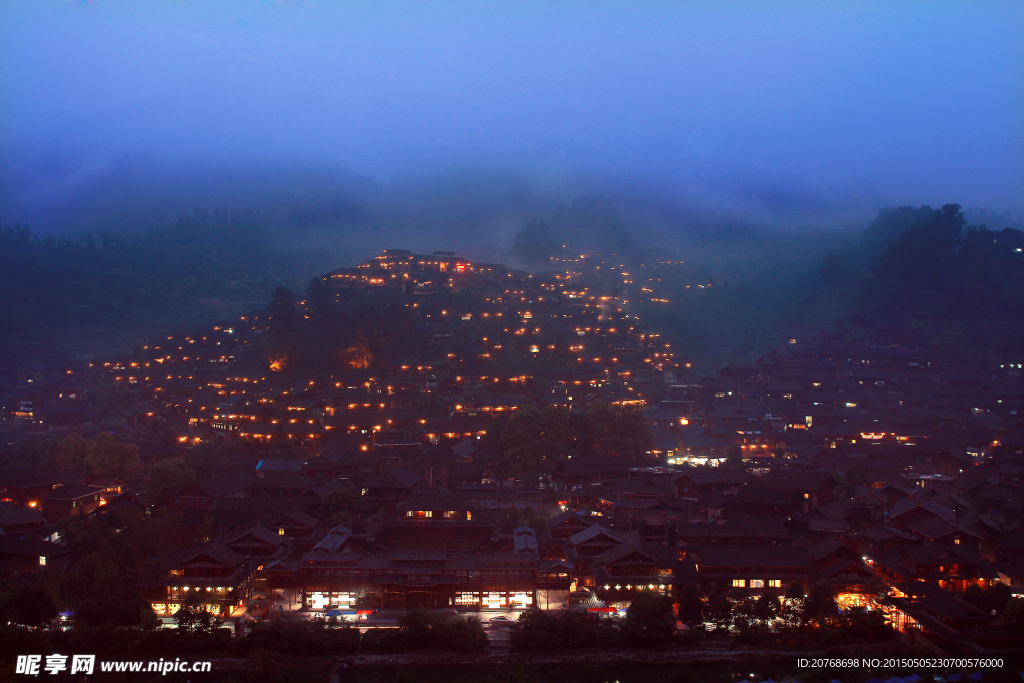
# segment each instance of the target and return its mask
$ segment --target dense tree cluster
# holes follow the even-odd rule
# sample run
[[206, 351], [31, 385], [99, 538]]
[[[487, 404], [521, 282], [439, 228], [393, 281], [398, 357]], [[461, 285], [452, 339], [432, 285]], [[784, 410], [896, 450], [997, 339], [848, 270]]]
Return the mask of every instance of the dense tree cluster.
[[538, 476], [559, 471], [574, 456], [616, 457], [641, 462], [646, 458], [653, 436], [640, 407], [625, 405], [612, 405], [596, 400], [585, 410], [571, 410], [562, 406], [526, 407], [516, 411], [512, 418], [498, 430], [488, 434], [481, 447], [500, 482], [510, 478], [535, 483]]
[[399, 629], [395, 630], [371, 629], [364, 634], [360, 645], [365, 649], [391, 651], [395, 650], [424, 649], [444, 650], [462, 652], [480, 652], [487, 648], [488, 640], [479, 619], [474, 616], [464, 616], [437, 614], [423, 608], [415, 608], [405, 612], [399, 619]]
[[336, 294], [321, 277], [311, 279], [304, 299], [282, 286], [275, 289], [268, 306], [270, 333], [268, 357], [276, 361], [274, 369], [318, 374], [375, 368], [400, 356], [410, 354], [418, 345], [426, 343], [415, 332], [420, 326], [407, 297], [391, 292], [357, 293], [353, 290]]
[[[981, 215], [994, 226], [969, 225], [958, 205], [886, 208], [862, 231], [773, 231], [724, 224], [700, 234], [682, 234], [676, 247], [646, 253], [612, 201], [584, 196], [554, 211], [548, 221], [532, 221], [514, 236], [512, 259], [537, 271], [557, 268], [585, 252], [612, 255], [623, 264], [645, 263], [666, 306], [631, 295], [639, 317], [665, 331], [669, 339], [695, 361], [694, 368], [705, 371], [754, 357], [804, 329], [849, 325], [851, 318], [916, 323], [926, 337], [951, 353], [970, 354], [974, 349], [1007, 348], [1024, 343], [1023, 312], [1024, 234], [1007, 216]], [[20, 223], [0, 228], [0, 359], [67, 348], [114, 335], [174, 327], [197, 315], [214, 316], [205, 306], [266, 300], [285, 272], [307, 276], [323, 265], [274, 240], [269, 217], [249, 212], [198, 209], [174, 224], [143, 234], [69, 240], [41, 239]], [[394, 304], [371, 296], [349, 307], [321, 278], [313, 279], [305, 292], [278, 289], [274, 301], [305, 300], [311, 316], [279, 320], [281, 350], [301, 366], [360, 367], [397, 352], [406, 338], [394, 333], [387, 314], [403, 314]], [[604, 293], [616, 295], [625, 291], [619, 272], [606, 266], [592, 283]], [[942, 336], [939, 322], [948, 327], [952, 317], [954, 332]], [[663, 259], [676, 265], [655, 268]], [[388, 313], [375, 319], [373, 309]], [[288, 285], [303, 280], [291, 275]]]
[[607, 648], [621, 644], [621, 632], [617, 624], [609, 620], [603, 621], [593, 621], [588, 619], [585, 613], [564, 609], [548, 611], [534, 608], [523, 612], [519, 618], [510, 628], [510, 639], [513, 649], [529, 651], [563, 651], [588, 647]]
[[126, 483], [134, 483], [140, 475], [141, 463], [137, 446], [117, 441], [110, 432], [101, 432], [92, 440], [72, 432], [50, 444], [48, 454], [51, 462], [61, 469], [89, 468], [93, 473], [114, 476]]
[[291, 248], [274, 246], [266, 229], [266, 217], [250, 212], [199, 209], [169, 226], [143, 234], [87, 236], [77, 240], [38, 237], [27, 225], [0, 225], [0, 354], [0, 363], [24, 356], [70, 350], [94, 352], [115, 342], [126, 346], [143, 334], [162, 331], [217, 315], [225, 306], [240, 313], [248, 310], [242, 302], [265, 299], [273, 288], [271, 274], [311, 270]]
[[586, 613], [563, 608], [549, 611], [536, 608], [526, 610], [512, 626], [510, 637], [513, 648], [528, 651], [558, 651], [590, 647], [603, 648], [627, 646], [660, 647], [672, 644], [676, 639], [676, 616], [671, 596], [644, 591], [638, 594], [629, 607], [623, 620], [595, 620]]
[[969, 226], [958, 204], [946, 204], [940, 209], [903, 207], [882, 211], [864, 234], [865, 246], [870, 245], [863, 258], [871, 272], [863, 287], [860, 303], [862, 313], [884, 320], [916, 323], [925, 338], [942, 351], [962, 356], [988, 349], [1004, 350], [1024, 346], [1024, 247], [1024, 231], [1010, 227], [992, 231], [985, 225]]

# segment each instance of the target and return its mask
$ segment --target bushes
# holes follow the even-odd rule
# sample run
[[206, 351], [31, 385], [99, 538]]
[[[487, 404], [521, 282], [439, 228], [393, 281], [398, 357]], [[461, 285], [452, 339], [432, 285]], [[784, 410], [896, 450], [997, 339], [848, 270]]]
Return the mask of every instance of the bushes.
[[13, 661], [17, 655], [28, 654], [43, 654], [51, 651], [44, 632], [32, 630], [28, 628], [4, 623], [0, 623], [0, 662], [7, 661]]
[[836, 600], [836, 593], [834, 588], [828, 581], [819, 581], [810, 588], [803, 604], [803, 620], [808, 623], [815, 622], [824, 628], [832, 623], [838, 612], [838, 606]]
[[594, 620], [584, 613], [563, 609], [548, 611], [535, 608], [525, 611], [511, 627], [510, 640], [513, 649], [528, 651], [557, 651], [585, 648], [609, 649], [630, 645], [652, 647], [674, 644], [693, 644], [697, 636], [680, 636], [675, 633], [676, 618], [671, 597], [647, 592], [638, 595], [632, 604], [624, 621]]
[[141, 634], [137, 644], [138, 652], [150, 655], [168, 656], [183, 654], [193, 655], [227, 651], [231, 646], [231, 628], [215, 628], [210, 630], [184, 631], [177, 629], [158, 629], [147, 631], [132, 630]]
[[847, 632], [849, 638], [858, 642], [879, 642], [889, 640], [895, 637], [895, 629], [887, 622], [884, 614], [878, 610], [865, 610], [864, 608], [854, 607], [839, 617], [840, 627]]
[[679, 605], [677, 615], [680, 621], [691, 628], [700, 627], [703, 629], [704, 619], [704, 600], [701, 591], [700, 586], [696, 584], [686, 584], [681, 589], [679, 595]]
[[57, 629], [39, 633], [47, 649], [63, 652], [87, 652], [102, 655], [125, 655], [140, 656], [194, 655], [228, 651], [231, 646], [231, 631], [227, 628], [193, 631], [186, 631], [178, 629], [149, 629], [134, 627], [122, 627], [102, 626], [93, 628], [82, 624], [76, 624], [73, 628], [66, 630]]
[[0, 594], [0, 621], [29, 626], [36, 626], [44, 624], [57, 617], [58, 609], [52, 597], [42, 584], [36, 583], [9, 587]]
[[487, 648], [488, 641], [479, 620], [473, 616], [436, 615], [421, 607], [407, 611], [399, 620], [399, 630], [372, 629], [363, 634], [362, 645], [365, 649], [388, 651], [396, 651], [425, 648], [462, 652], [480, 652]]
[[431, 629], [440, 641], [440, 648], [460, 652], [480, 652], [487, 648], [488, 640], [479, 620], [473, 616], [465, 617], [450, 617], [446, 619], [433, 621]]
[[533, 608], [522, 613], [517, 622], [512, 625], [510, 631], [510, 642], [514, 649], [533, 651], [554, 651], [585, 647], [613, 647], [621, 644], [621, 631], [617, 624], [606, 621], [591, 621], [582, 613], [562, 609], [549, 611]]
[[657, 646], [666, 644], [672, 640], [676, 627], [676, 617], [671, 596], [643, 590], [636, 596], [629, 608], [622, 629], [623, 637], [626, 643], [643, 646]]
[[301, 657], [325, 655], [357, 650], [360, 640], [358, 629], [349, 626], [333, 627], [323, 617], [308, 619], [278, 620], [254, 624], [249, 634], [240, 640], [234, 642], [231, 648], [236, 655], [245, 655], [258, 650], [262, 650]]
[[816, 635], [820, 644], [828, 646], [848, 645], [853, 643], [882, 642], [893, 639], [896, 633], [893, 627], [887, 623], [884, 614], [877, 610], [867, 610], [861, 607], [854, 607], [846, 611], [838, 614], [834, 619], [834, 627], [820, 629]]

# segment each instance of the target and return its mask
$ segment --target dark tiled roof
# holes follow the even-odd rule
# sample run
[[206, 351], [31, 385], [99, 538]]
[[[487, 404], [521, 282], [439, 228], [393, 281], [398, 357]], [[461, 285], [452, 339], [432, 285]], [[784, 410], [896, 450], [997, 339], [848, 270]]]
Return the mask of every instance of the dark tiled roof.
[[60, 545], [46, 541], [30, 539], [7, 538], [0, 536], [0, 555], [13, 555], [35, 557], [56, 557], [70, 554], [70, 549]]
[[617, 534], [598, 524], [595, 524], [587, 529], [583, 530], [572, 536], [568, 540], [569, 544], [573, 545], [577, 545], [601, 535], [604, 535], [617, 542], [621, 543], [625, 541], [625, 538]]
[[75, 500], [95, 494], [103, 490], [103, 487], [96, 487], [83, 484], [65, 484], [55, 489], [43, 496], [45, 499], [54, 500]]
[[797, 546], [702, 546], [697, 549], [699, 567], [733, 567], [737, 566], [778, 567], [811, 567], [811, 560], [807, 547]]

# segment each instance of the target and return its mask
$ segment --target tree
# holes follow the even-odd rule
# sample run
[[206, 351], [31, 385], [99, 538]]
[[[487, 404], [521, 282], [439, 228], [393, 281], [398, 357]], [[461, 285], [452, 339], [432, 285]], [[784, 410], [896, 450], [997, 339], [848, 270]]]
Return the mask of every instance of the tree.
[[594, 401], [583, 414], [573, 412], [573, 434], [577, 448], [583, 455], [595, 455], [605, 457], [621, 457], [626, 459], [639, 460], [646, 458], [653, 442], [653, 436], [644, 416], [642, 409], [636, 406], [620, 405], [611, 405], [602, 401]]
[[894, 207], [888, 207], [880, 210], [877, 215], [865, 229], [862, 234], [862, 249], [869, 262], [875, 262], [881, 258], [887, 248], [899, 235], [908, 230], [919, 221], [925, 220], [935, 211], [930, 207], [924, 205], [916, 209], [910, 206]]
[[550, 256], [558, 253], [560, 247], [550, 228], [543, 222], [530, 222], [525, 228], [515, 233], [512, 249], [514, 255], [529, 264], [547, 263]]
[[1024, 630], [1024, 598], [1018, 597], [1014, 597], [1008, 601], [1003, 610], [1002, 614], [1005, 620], [1019, 629]]
[[193, 632], [201, 631], [207, 632], [220, 627], [223, 621], [220, 617], [209, 612], [206, 605], [203, 601], [203, 595], [201, 589], [188, 591], [185, 599], [181, 604], [177, 612], [173, 616], [178, 628], [184, 631]]
[[161, 502], [166, 496], [179, 490], [195, 480], [196, 475], [181, 458], [169, 458], [158, 462], [150, 468], [144, 491], [146, 499], [152, 503]]
[[767, 625], [772, 620], [776, 617], [781, 608], [777, 597], [765, 594], [760, 596], [757, 600], [754, 606], [754, 618], [758, 621]]
[[728, 596], [720, 592], [716, 592], [707, 597], [705, 604], [705, 613], [708, 620], [715, 624], [718, 630], [727, 629], [732, 617], [732, 603]]
[[50, 454], [52, 462], [60, 469], [70, 469], [88, 467], [91, 447], [91, 442], [75, 432], [70, 432], [53, 444]]
[[880, 577], [874, 576], [868, 582], [866, 588], [866, 594], [878, 602], [888, 597], [890, 590], [890, 586], [884, 582]]
[[627, 641], [640, 645], [651, 646], [665, 643], [672, 639], [675, 632], [676, 616], [670, 596], [649, 591], [642, 591], [636, 595], [627, 611], [623, 632]]
[[502, 430], [498, 449], [502, 462], [500, 468], [510, 475], [523, 480], [535, 480], [540, 473], [548, 471], [568, 453], [572, 442], [569, 420], [570, 414], [567, 409], [556, 406], [548, 406], [541, 408], [528, 406], [515, 413]]
[[373, 357], [372, 349], [361, 331], [357, 333], [357, 339], [341, 353], [343, 360], [347, 366], [352, 369], [368, 369], [372, 363]]
[[798, 624], [801, 617], [805, 595], [802, 585], [798, 582], [794, 582], [787, 587], [784, 599], [784, 603], [783, 616], [790, 627], [794, 626]]
[[954, 269], [957, 249], [961, 242], [966, 222], [958, 204], [946, 204], [895, 237], [889, 244], [876, 270], [877, 274], [888, 284], [915, 291], [922, 288], [933, 287], [942, 282]]
[[734, 627], [743, 633], [749, 629], [754, 613], [754, 601], [749, 589], [745, 587], [741, 588], [732, 588], [728, 595], [732, 603], [732, 622]]
[[222, 440], [211, 442], [203, 442], [189, 448], [184, 457], [184, 462], [194, 474], [196, 478], [203, 478], [213, 474], [217, 467], [229, 459], [238, 447], [235, 442], [227, 440]]
[[41, 583], [12, 586], [0, 593], [0, 622], [8, 622], [33, 627], [42, 625], [57, 617], [58, 611], [56, 604], [52, 597]]
[[354, 522], [356, 505], [359, 501], [359, 495], [354, 488], [332, 492], [322, 499], [320, 506], [320, 513], [330, 526], [342, 525], [349, 526]]
[[133, 482], [141, 470], [141, 462], [137, 446], [116, 441], [112, 433], [106, 432], [101, 432], [92, 444], [88, 458], [89, 465], [94, 473], [114, 476], [126, 482]]
[[310, 281], [306, 294], [306, 302], [313, 328], [318, 334], [326, 334], [332, 326], [334, 315], [334, 298], [330, 287], [324, 277], [314, 277]]
[[987, 605], [988, 600], [985, 590], [981, 587], [977, 585], [972, 585], [963, 593], [963, 600], [980, 609], [985, 610]]
[[688, 626], [692, 628], [699, 626], [703, 629], [704, 619], [704, 601], [701, 594], [700, 586], [696, 584], [687, 584], [682, 587], [679, 596], [679, 605], [677, 614], [680, 621]]
[[729, 445], [726, 451], [726, 457], [725, 466], [730, 467], [742, 467], [743, 455], [742, 447], [734, 443]]
[[212, 540], [216, 526], [214, 518], [209, 515], [205, 515], [203, 521], [196, 534], [198, 540], [202, 543], [207, 543]]
[[621, 632], [618, 624], [611, 620], [592, 622], [586, 619], [583, 614], [565, 607], [557, 610], [542, 610], [535, 606], [524, 611], [510, 629], [510, 641], [513, 649], [529, 651], [553, 651], [589, 647], [613, 647], [621, 644]]
[[1001, 582], [996, 582], [986, 589], [987, 604], [983, 609], [990, 611], [1002, 612], [1006, 605], [1012, 597], [1012, 590], [1009, 586]]
[[436, 635], [441, 647], [448, 650], [460, 652], [480, 652], [486, 649], [488, 645], [488, 639], [478, 618], [472, 615], [462, 616], [441, 615], [434, 618], [431, 625], [431, 630]]
[[822, 627], [827, 626], [836, 615], [838, 611], [835, 589], [828, 581], [819, 581], [812, 586], [804, 600], [803, 611], [803, 617], [806, 622], [815, 622]]
[[422, 635], [429, 632], [431, 625], [431, 615], [430, 611], [422, 607], [419, 607], [407, 610], [398, 618], [398, 625], [400, 628], [410, 632]]
[[274, 344], [280, 344], [291, 340], [298, 331], [299, 316], [296, 310], [295, 297], [289, 288], [281, 285], [273, 291], [268, 309], [271, 339]]
[[479, 619], [473, 616], [465, 617], [446, 615], [435, 615], [423, 607], [419, 607], [406, 611], [399, 619], [399, 626], [407, 644], [417, 646], [437, 647], [442, 649], [465, 652], [478, 652], [486, 649], [488, 641]]

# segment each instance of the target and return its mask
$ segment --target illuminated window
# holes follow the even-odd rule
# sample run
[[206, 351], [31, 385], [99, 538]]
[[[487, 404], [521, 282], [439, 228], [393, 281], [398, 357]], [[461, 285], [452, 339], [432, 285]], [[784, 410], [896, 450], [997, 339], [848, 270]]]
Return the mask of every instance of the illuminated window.
[[475, 592], [461, 592], [456, 595], [455, 600], [455, 605], [475, 605], [480, 603], [480, 599]]
[[45, 556], [39, 556], [39, 565], [42, 566], [46, 566], [47, 560]]
[[781, 580], [776, 579], [774, 580], [769, 580], [768, 583], [770, 588], [781, 588]]
[[285, 529], [283, 528], [279, 528], [278, 533], [280, 536], [284, 536], [285, 534]]
[[751, 580], [750, 583], [750, 588], [763, 588], [764, 586], [764, 580]]
[[733, 587], [736, 588], [742, 588], [746, 586], [745, 580], [741, 579], [734, 579], [732, 582]]

